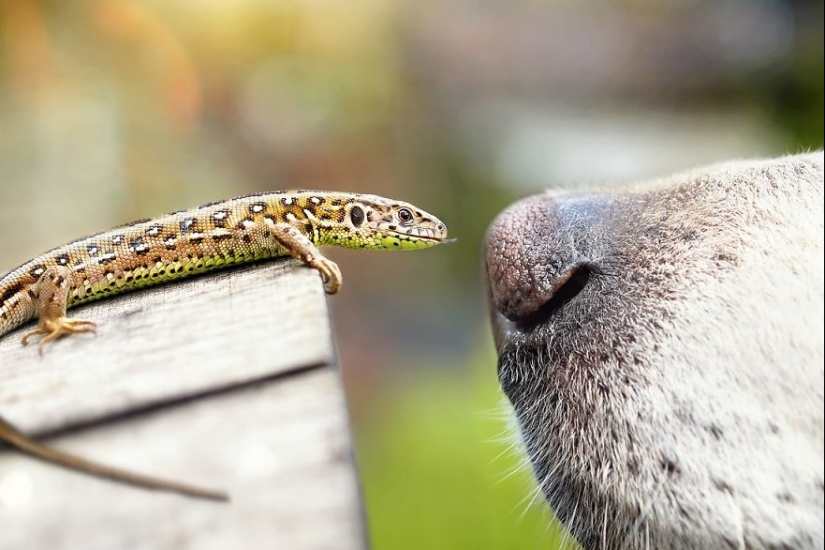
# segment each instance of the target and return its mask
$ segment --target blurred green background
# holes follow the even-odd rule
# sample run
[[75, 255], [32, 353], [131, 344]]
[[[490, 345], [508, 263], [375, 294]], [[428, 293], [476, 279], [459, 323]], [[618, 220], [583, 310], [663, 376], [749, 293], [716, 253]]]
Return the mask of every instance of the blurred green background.
[[0, 0], [0, 273], [66, 240], [130, 220], [253, 191], [298, 187], [372, 192], [408, 200], [444, 219], [459, 243], [412, 255], [329, 251], [345, 272], [346, 287], [331, 303], [363, 480], [371, 537], [375, 548], [555, 548], [564, 538], [536, 491], [508, 425], [506, 405], [497, 387], [495, 358], [488, 330], [480, 268], [483, 233], [495, 214], [516, 198], [544, 189], [596, 181], [628, 181], [727, 158], [779, 154], [823, 147], [823, 5], [821, 1], [669, 0], [520, 1], [302, 0], [58, 1]]

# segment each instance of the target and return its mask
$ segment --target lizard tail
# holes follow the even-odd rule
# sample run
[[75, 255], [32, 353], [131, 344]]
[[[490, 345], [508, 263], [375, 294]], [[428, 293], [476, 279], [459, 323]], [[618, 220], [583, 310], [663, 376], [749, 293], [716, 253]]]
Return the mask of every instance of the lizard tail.
[[93, 462], [71, 454], [63, 452], [39, 443], [29, 438], [15, 428], [0, 417], [0, 441], [29, 455], [42, 460], [87, 474], [146, 489], [176, 493], [190, 497], [219, 501], [230, 501], [227, 493], [219, 491], [205, 489], [173, 481], [159, 479], [144, 475]]

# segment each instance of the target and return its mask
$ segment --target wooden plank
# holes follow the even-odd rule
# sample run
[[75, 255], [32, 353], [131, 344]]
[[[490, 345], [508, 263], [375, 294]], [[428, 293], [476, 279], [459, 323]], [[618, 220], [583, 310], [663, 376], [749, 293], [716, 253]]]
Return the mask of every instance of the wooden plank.
[[322, 368], [174, 406], [164, 408], [48, 441], [60, 448], [136, 470], [226, 489], [233, 495], [230, 504], [218, 504], [131, 488], [54, 468], [14, 453], [0, 453], [0, 550], [30, 548], [103, 550], [118, 549], [222, 549], [226, 548], [263, 549], [353, 549], [365, 547], [356, 482], [353, 472], [338, 376], [332, 369]]
[[99, 322], [99, 334], [62, 339], [39, 356], [35, 347], [20, 347], [22, 329], [0, 339], [0, 415], [30, 434], [55, 434], [47, 442], [85, 457], [153, 475], [229, 491], [233, 500], [226, 505], [133, 488], [66, 471], [0, 447], [0, 550], [8, 548], [254, 548], [364, 548], [366, 543], [357, 479], [325, 297], [318, 273], [289, 259], [223, 272], [120, 297], [70, 311], [70, 315]]
[[38, 433], [56, 430], [161, 403], [246, 382], [309, 365], [331, 364], [335, 362], [326, 302], [318, 273], [289, 259], [243, 268], [157, 287], [70, 310], [70, 316], [98, 321], [98, 335], [80, 335], [62, 339], [47, 348], [41, 358], [35, 346], [21, 347], [20, 338], [33, 324], [0, 338], [0, 414], [23, 431]]

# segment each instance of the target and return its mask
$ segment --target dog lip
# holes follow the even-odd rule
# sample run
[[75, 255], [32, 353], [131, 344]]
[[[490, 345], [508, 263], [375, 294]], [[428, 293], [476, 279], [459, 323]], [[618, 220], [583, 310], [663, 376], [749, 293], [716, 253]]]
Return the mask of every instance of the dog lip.
[[497, 351], [500, 352], [512, 338], [515, 332], [520, 332], [516, 322], [512, 321], [499, 311], [492, 311], [492, 320], [491, 320], [494, 343]]

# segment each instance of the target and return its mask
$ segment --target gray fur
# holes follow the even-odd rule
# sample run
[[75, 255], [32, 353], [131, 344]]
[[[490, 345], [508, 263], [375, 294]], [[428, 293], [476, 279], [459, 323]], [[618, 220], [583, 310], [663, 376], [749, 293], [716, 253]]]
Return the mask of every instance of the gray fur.
[[[547, 500], [574, 536], [587, 548], [823, 548], [823, 535], [823, 152], [768, 160], [725, 163], [617, 192], [536, 196], [514, 204], [492, 223], [487, 240], [487, 275], [502, 387], [512, 404], [527, 451]], [[547, 305], [573, 265], [591, 274], [581, 292], [551, 313]]]

